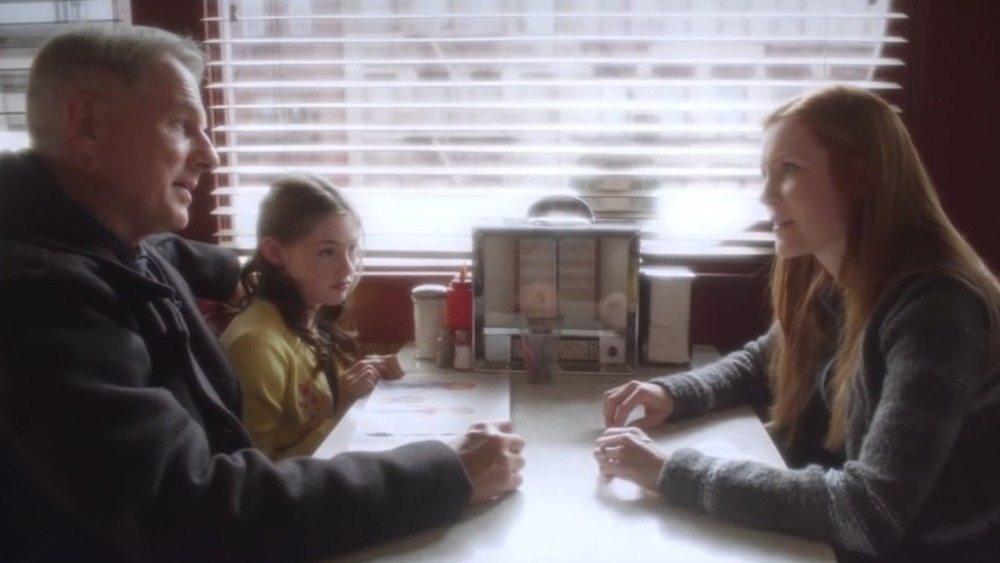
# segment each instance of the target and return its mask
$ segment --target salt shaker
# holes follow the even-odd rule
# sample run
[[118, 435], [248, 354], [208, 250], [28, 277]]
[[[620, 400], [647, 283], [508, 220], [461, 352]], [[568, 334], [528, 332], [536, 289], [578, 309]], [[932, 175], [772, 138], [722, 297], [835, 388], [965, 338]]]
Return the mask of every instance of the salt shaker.
[[460, 370], [472, 370], [473, 357], [471, 338], [471, 332], [466, 330], [457, 330], [455, 334], [454, 361], [454, 368]]

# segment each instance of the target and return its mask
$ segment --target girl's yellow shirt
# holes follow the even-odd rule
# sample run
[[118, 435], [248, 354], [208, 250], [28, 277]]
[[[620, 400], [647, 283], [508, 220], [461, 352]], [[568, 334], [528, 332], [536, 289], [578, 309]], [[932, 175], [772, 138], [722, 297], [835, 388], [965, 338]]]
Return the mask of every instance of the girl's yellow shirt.
[[314, 355], [300, 338], [288, 329], [276, 307], [266, 300], [258, 299], [235, 317], [221, 336], [221, 342], [235, 368], [243, 386], [244, 423], [258, 448], [274, 460], [299, 455], [311, 455], [328, 435], [339, 417], [335, 416], [332, 393], [325, 377], [314, 372]]

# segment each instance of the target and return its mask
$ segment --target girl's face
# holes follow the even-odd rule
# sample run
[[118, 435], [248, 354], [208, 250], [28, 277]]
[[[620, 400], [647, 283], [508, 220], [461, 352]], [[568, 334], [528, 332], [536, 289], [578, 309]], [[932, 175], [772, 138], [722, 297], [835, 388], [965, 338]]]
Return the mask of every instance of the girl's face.
[[813, 254], [833, 277], [838, 276], [847, 241], [846, 212], [842, 193], [835, 184], [832, 175], [829, 154], [812, 132], [796, 119], [783, 119], [769, 127], [764, 134], [762, 165], [764, 182], [761, 200], [770, 214], [776, 241], [776, 253], [783, 259]]
[[307, 307], [314, 310], [323, 305], [342, 305], [353, 287], [360, 260], [359, 235], [360, 231], [356, 218], [349, 214], [331, 214], [320, 220], [306, 236], [288, 245], [281, 245], [272, 239], [269, 243], [277, 247], [280, 263], [295, 283]]

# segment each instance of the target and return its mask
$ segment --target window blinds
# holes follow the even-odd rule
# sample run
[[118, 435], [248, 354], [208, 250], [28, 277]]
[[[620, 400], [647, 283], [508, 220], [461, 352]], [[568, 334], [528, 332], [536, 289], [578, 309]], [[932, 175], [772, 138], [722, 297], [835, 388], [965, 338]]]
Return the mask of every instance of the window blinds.
[[124, 0], [85, 0], [79, 1], [5, 0], [0, 3], [0, 150], [16, 150], [29, 146], [25, 114], [26, 98], [25, 94], [31, 62], [41, 43], [65, 25], [77, 23], [111, 24], [130, 21], [130, 3]]
[[567, 193], [587, 200], [600, 222], [637, 222], [645, 233], [644, 252], [706, 252], [768, 240], [769, 234], [747, 229], [763, 217], [758, 204], [760, 123], [769, 110], [790, 97], [832, 81], [852, 83], [897, 99], [904, 65], [906, 14], [887, 0], [206, 0], [206, 27], [211, 58], [209, 91], [212, 129], [223, 164], [216, 174], [220, 241], [242, 249], [253, 248], [257, 207], [271, 180], [288, 171], [307, 170], [330, 178], [360, 210], [365, 228], [366, 267], [448, 266], [470, 256], [472, 226], [522, 218], [535, 198]]

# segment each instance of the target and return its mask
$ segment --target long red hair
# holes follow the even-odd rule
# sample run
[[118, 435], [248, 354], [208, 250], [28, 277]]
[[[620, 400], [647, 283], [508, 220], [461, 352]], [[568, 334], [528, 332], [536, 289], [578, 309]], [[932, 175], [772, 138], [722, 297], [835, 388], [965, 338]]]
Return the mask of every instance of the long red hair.
[[[807, 127], [829, 153], [833, 181], [846, 203], [847, 245], [839, 273], [830, 274], [811, 256], [775, 260], [771, 281], [772, 312], [778, 329], [776, 343], [770, 354], [770, 376], [775, 395], [771, 424], [785, 443], [793, 442], [803, 413], [810, 400], [819, 364], [829, 350], [835, 349], [836, 370], [830, 382], [831, 416], [824, 446], [833, 451], [843, 447], [849, 389], [858, 369], [863, 333], [877, 303], [905, 279], [920, 273], [944, 273], [964, 283], [984, 299], [995, 328], [1000, 320], [1000, 286], [992, 273], [951, 223], [901, 119], [884, 100], [865, 90], [844, 86], [831, 86], [791, 101], [776, 109], [765, 121], [765, 128], [783, 120], [796, 120]], [[825, 292], [840, 296], [842, 323], [838, 323], [834, 313], [822, 301]]]

